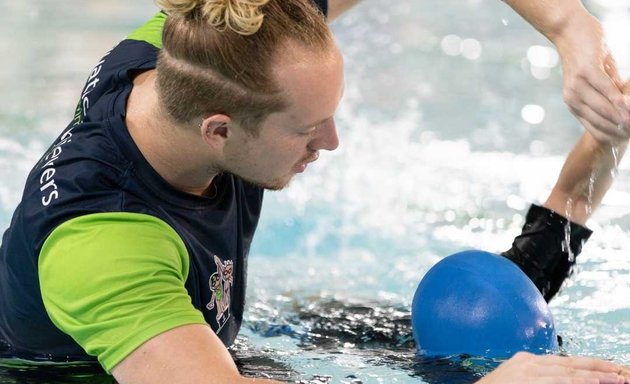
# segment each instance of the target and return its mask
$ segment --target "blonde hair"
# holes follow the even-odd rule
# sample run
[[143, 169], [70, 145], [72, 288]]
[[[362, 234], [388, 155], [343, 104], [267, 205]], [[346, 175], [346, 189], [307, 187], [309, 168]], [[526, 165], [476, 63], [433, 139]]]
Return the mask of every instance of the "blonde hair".
[[160, 52], [157, 65], [157, 90], [161, 103], [172, 118], [179, 123], [189, 123], [209, 113], [222, 113], [230, 116], [246, 127], [254, 131], [267, 114], [284, 109], [286, 103], [273, 76], [272, 66], [277, 60], [277, 56], [288, 41], [296, 42], [310, 49], [323, 51], [331, 47], [332, 36], [323, 16], [309, 0], [155, 0], [168, 15], [163, 32], [163, 47]]
[[200, 6], [203, 15], [207, 20], [210, 25], [220, 31], [223, 31], [228, 28], [239, 34], [246, 35], [251, 35], [257, 32], [263, 22], [264, 16], [261, 11], [261, 7], [266, 4], [270, 0], [209, 0], [205, 1], [195, 0], [156, 0], [157, 5], [168, 14], [179, 13], [185, 14]]

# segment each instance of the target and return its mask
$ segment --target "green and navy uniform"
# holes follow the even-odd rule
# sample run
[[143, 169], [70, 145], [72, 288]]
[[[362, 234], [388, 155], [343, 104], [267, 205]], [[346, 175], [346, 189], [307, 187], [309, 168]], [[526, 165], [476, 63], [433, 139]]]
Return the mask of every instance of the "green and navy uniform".
[[[163, 180], [142, 156], [125, 126], [126, 102], [133, 85], [133, 74], [155, 68], [166, 14], [159, 14], [108, 52], [89, 75], [72, 121], [34, 167], [28, 177], [22, 199], [2, 240], [0, 251], [0, 347], [12, 355], [29, 359], [78, 360], [98, 360], [107, 372], [146, 340], [170, 329], [187, 324], [209, 324], [226, 346], [233, 343], [242, 321], [247, 273], [247, 256], [261, 210], [263, 191], [230, 174], [218, 175], [213, 181], [215, 191], [212, 196], [197, 196], [178, 191]], [[318, 5], [324, 13], [327, 3], [321, 0]]]

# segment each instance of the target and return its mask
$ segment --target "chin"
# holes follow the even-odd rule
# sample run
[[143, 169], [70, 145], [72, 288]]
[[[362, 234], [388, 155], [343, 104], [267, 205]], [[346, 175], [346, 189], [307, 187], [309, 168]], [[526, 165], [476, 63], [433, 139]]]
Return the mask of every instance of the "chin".
[[289, 186], [289, 183], [285, 183], [287, 184], [270, 184], [262, 185], [261, 187], [269, 191], [279, 191]]
[[243, 178], [247, 182], [263, 189], [271, 191], [279, 191], [289, 186], [293, 176], [287, 176], [289, 177], [279, 178], [275, 179], [266, 181], [254, 180]]
[[261, 185], [264, 189], [272, 191], [279, 191], [289, 186], [292, 179], [292, 177], [290, 178], [281, 180], [277, 180]]

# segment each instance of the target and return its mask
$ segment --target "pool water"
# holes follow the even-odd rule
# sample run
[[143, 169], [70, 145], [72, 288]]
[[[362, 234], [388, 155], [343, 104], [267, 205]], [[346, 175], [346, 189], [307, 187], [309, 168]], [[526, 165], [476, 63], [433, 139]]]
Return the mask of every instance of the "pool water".
[[[446, 255], [471, 247], [496, 252], [508, 249], [514, 236], [518, 234], [529, 202], [543, 202], [554, 183], [565, 156], [583, 130], [562, 104], [560, 68], [556, 54], [547, 41], [500, 1], [381, 0], [363, 3], [334, 23], [334, 30], [346, 60], [346, 92], [337, 116], [341, 146], [334, 153], [326, 153], [285, 191], [267, 194], [263, 216], [250, 255], [248, 307], [242, 332], [232, 352], [241, 371], [247, 375], [310, 383], [470, 383], [497, 363], [463, 356], [447, 360], [422, 361], [415, 358], [408, 307], [419, 279], [433, 264]], [[27, 174], [47, 146], [72, 117], [78, 94], [91, 68], [107, 50], [156, 11], [151, 2], [96, 2], [36, 0], [0, 1], [0, 51], [5, 53], [0, 64], [0, 227], [7, 228]], [[597, 356], [630, 365], [630, 169], [626, 160], [620, 164], [614, 185], [589, 224], [595, 232], [578, 259], [579, 268], [550, 306], [566, 354]], [[0, 383], [111, 383], [95, 366], [45, 366], [0, 359]], [[630, 0], [585, 2], [603, 22], [623, 77], [630, 77]]]

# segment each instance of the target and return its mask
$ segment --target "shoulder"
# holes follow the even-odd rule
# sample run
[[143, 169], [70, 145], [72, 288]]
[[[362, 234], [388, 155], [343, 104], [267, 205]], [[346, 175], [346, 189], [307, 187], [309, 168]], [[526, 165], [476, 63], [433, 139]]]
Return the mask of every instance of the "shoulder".
[[[188, 264], [186, 247], [176, 231], [164, 221], [152, 215], [138, 213], [120, 212], [108, 212], [83, 215], [67, 221], [55, 228], [47, 238], [41, 251], [47, 257], [40, 260], [40, 266], [45, 265], [52, 260], [56, 263], [60, 263], [64, 261], [73, 262], [80, 262], [85, 265], [116, 261], [116, 266], [109, 267], [120, 267], [122, 263], [135, 261], [126, 258], [131, 257], [136, 258], [142, 255], [146, 257], [163, 259], [170, 258], [175, 262], [183, 278], [187, 274]], [[50, 256], [62, 249], [64, 250], [54, 260]], [[66, 252], [69, 248], [73, 252]]]
[[155, 68], [159, 49], [151, 41], [127, 38], [108, 51], [94, 67], [91, 71], [81, 92], [73, 121], [75, 125], [85, 121], [96, 121], [110, 114], [112, 91], [125, 89], [131, 86], [133, 72]]
[[192, 306], [185, 284], [189, 271], [189, 256], [185, 245], [175, 230], [163, 221], [150, 215], [118, 212], [86, 215], [67, 221], [56, 228], [48, 237], [40, 253], [38, 269], [42, 298], [47, 312], [55, 325], [74, 339], [88, 354], [96, 356], [107, 371], [144, 342], [166, 330], [186, 324], [206, 324], [201, 313]]
[[162, 33], [167, 16], [164, 12], [157, 12], [151, 19], [128, 35], [127, 38], [129, 40], [146, 42], [158, 49], [162, 47]]
[[115, 187], [125, 170], [127, 162], [122, 156], [108, 134], [107, 123], [90, 123], [67, 128], [47, 150], [32, 170], [26, 182], [24, 200], [29, 197], [38, 197], [44, 207], [59, 199], [64, 194], [71, 198], [74, 194], [90, 192], [90, 190], [97, 190], [101, 193], [106, 190], [105, 186]]

